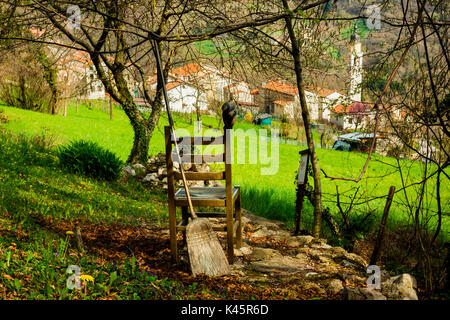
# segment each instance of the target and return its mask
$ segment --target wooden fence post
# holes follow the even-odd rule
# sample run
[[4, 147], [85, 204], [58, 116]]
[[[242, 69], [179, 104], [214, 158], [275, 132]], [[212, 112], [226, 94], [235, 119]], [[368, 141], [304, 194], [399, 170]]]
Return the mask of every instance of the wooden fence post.
[[109, 107], [110, 111], [109, 109], [110, 113], [109, 111], [110, 115], [110, 120], [113, 120], [113, 107], [112, 98], [113, 97], [109, 96]]
[[298, 173], [297, 178], [297, 196], [296, 203], [295, 224], [294, 235], [298, 235], [299, 231], [300, 231], [302, 207], [305, 194], [307, 179], [307, 172], [309, 160], [309, 150], [304, 150], [299, 152], [301, 156]]
[[378, 234], [376, 243], [370, 260], [370, 265], [376, 265], [376, 263], [378, 259], [381, 248], [384, 235], [384, 232], [388, 215], [391, 204], [392, 204], [393, 198], [395, 191], [395, 187], [391, 185], [388, 195], [383, 214]]

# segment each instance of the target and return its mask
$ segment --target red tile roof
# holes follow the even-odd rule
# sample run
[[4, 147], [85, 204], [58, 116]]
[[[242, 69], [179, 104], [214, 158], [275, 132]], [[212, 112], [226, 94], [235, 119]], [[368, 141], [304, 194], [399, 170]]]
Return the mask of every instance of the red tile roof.
[[279, 100], [275, 101], [272, 103], [277, 104], [284, 107], [285, 106], [288, 104], [292, 103], [295, 101], [285, 100]]
[[254, 106], [258, 106], [256, 103], [243, 101], [237, 101], [237, 103], [241, 105]]
[[348, 114], [365, 113], [372, 109], [374, 105], [372, 104], [359, 102], [355, 102], [351, 104], [346, 106], [340, 104], [330, 109], [331, 110], [337, 113], [342, 114]]
[[172, 81], [174, 82], [170, 82], [166, 84], [166, 88], [168, 91], [176, 87], [177, 87], [183, 83], [179, 81]]
[[181, 76], [185, 77], [189, 75], [199, 73], [202, 69], [201, 65], [198, 63], [191, 63], [187, 64], [177, 68], [171, 70], [171, 73]]
[[336, 90], [329, 89], [327, 88], [323, 88], [315, 86], [308, 86], [304, 88], [310, 91], [312, 91], [318, 94], [319, 97], [325, 97], [335, 92], [340, 93], [338, 94], [344, 95], [344, 94]]
[[298, 88], [293, 86], [289, 84], [284, 84], [280, 82], [273, 81], [269, 81], [268, 83], [263, 86], [263, 88], [274, 91], [283, 93], [285, 94], [294, 96], [298, 94]]

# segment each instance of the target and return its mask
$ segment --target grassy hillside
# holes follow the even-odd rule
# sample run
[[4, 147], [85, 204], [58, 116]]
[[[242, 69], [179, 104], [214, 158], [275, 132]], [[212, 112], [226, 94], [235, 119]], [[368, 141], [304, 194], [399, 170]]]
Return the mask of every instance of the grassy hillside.
[[[81, 106], [77, 114], [74, 108], [70, 108], [67, 117], [49, 115], [7, 107], [2, 107], [12, 121], [4, 125], [8, 130], [33, 136], [43, 134], [53, 137], [58, 144], [82, 137], [94, 141], [116, 153], [125, 161], [132, 145], [132, 130], [124, 113], [119, 109], [115, 109], [114, 120], [109, 120], [109, 115], [101, 111]], [[302, 147], [283, 144], [279, 144], [279, 171], [274, 175], [262, 175], [261, 168], [268, 167], [259, 163], [255, 164], [234, 164], [233, 169], [233, 182], [242, 186], [244, 207], [267, 217], [284, 221], [292, 225], [295, 207], [295, 180], [299, 157], [298, 152]], [[329, 207], [333, 213], [337, 213], [336, 204], [336, 186], [338, 186], [344, 209], [358, 186], [363, 197], [356, 202], [361, 203], [368, 199], [375, 199], [367, 205], [358, 206], [362, 213], [374, 209], [376, 217], [381, 214], [389, 188], [392, 184], [399, 190], [402, 186], [399, 172], [395, 169], [396, 159], [374, 155], [366, 173], [360, 183], [328, 180], [322, 174], [322, 182], [324, 205]], [[321, 168], [330, 176], [341, 176], [357, 178], [366, 159], [366, 154], [317, 149]], [[405, 192], [397, 192], [391, 210], [390, 224], [394, 227], [398, 224], [410, 224], [410, 218], [406, 212]], [[412, 184], [421, 180], [423, 173], [423, 163], [401, 160], [406, 184]], [[151, 141], [150, 154], [155, 154], [163, 151], [163, 126], [167, 124], [167, 119], [164, 113]], [[448, 184], [442, 184], [441, 196], [444, 212], [448, 212], [450, 201]], [[435, 187], [428, 189], [426, 198], [431, 214], [436, 207]], [[175, 117], [176, 128], [187, 128], [191, 133], [194, 127], [185, 122], [183, 117]], [[311, 223], [312, 206], [307, 201], [304, 216], [306, 227]], [[410, 200], [415, 201], [418, 186], [413, 186], [405, 190]], [[214, 127], [218, 124], [215, 118], [204, 116], [202, 120], [206, 124]], [[259, 128], [247, 123], [239, 123], [235, 126], [245, 130]], [[448, 237], [449, 225], [446, 217], [443, 223], [444, 237]], [[431, 216], [431, 227], [435, 218]]]
[[[61, 171], [56, 160], [56, 153], [50, 142], [42, 137], [28, 137], [14, 134], [0, 127], [0, 300], [30, 299], [45, 300], [86, 300], [197, 299], [285, 299], [281, 290], [270, 292], [241, 283], [234, 279], [211, 279], [206, 277], [194, 278], [189, 273], [189, 266], [186, 261], [176, 264], [171, 259], [167, 231], [167, 212], [165, 196], [158, 192], [150, 192], [134, 180], [104, 183], [93, 179], [85, 178]], [[81, 277], [80, 290], [70, 289], [67, 285], [70, 275], [68, 266], [78, 266]], [[81, 229], [84, 250], [79, 249], [73, 233], [75, 226]]]

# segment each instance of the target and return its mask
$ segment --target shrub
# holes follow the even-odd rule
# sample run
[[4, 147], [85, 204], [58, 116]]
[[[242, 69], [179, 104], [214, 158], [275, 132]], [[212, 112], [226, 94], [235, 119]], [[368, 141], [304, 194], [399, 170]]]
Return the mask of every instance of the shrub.
[[3, 109], [0, 109], [0, 123], [5, 123], [9, 122], [9, 118], [8, 117], [5, 113]]
[[81, 174], [98, 179], [111, 181], [115, 180], [119, 177], [123, 164], [117, 155], [101, 147], [97, 144], [93, 142], [81, 140], [73, 141], [69, 145], [60, 147], [58, 151], [58, 156], [61, 166], [66, 169], [77, 174]]

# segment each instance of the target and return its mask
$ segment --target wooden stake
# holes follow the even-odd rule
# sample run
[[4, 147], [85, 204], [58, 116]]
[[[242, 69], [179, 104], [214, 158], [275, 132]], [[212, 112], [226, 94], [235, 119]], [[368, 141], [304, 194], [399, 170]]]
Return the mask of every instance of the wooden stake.
[[307, 173], [309, 158], [309, 150], [304, 150], [299, 152], [301, 156], [298, 173], [297, 178], [297, 194], [296, 205], [295, 222], [295, 226], [294, 235], [298, 235], [300, 230], [301, 220], [301, 214], [305, 192], [306, 185], [307, 181]]
[[112, 99], [110, 95], [109, 99], [110, 115], [110, 120], [113, 120], [113, 108]]
[[380, 227], [378, 234], [377, 240], [370, 260], [370, 265], [376, 265], [376, 263], [379, 257], [380, 249], [381, 251], [382, 242], [384, 237], [384, 233], [387, 219], [391, 204], [392, 204], [393, 198], [395, 191], [395, 187], [391, 185], [388, 195], [383, 214]]
[[81, 230], [80, 227], [76, 227], [74, 231], [75, 235], [76, 243], [77, 243], [77, 247], [80, 252], [84, 252], [84, 247], [81, 234]]

